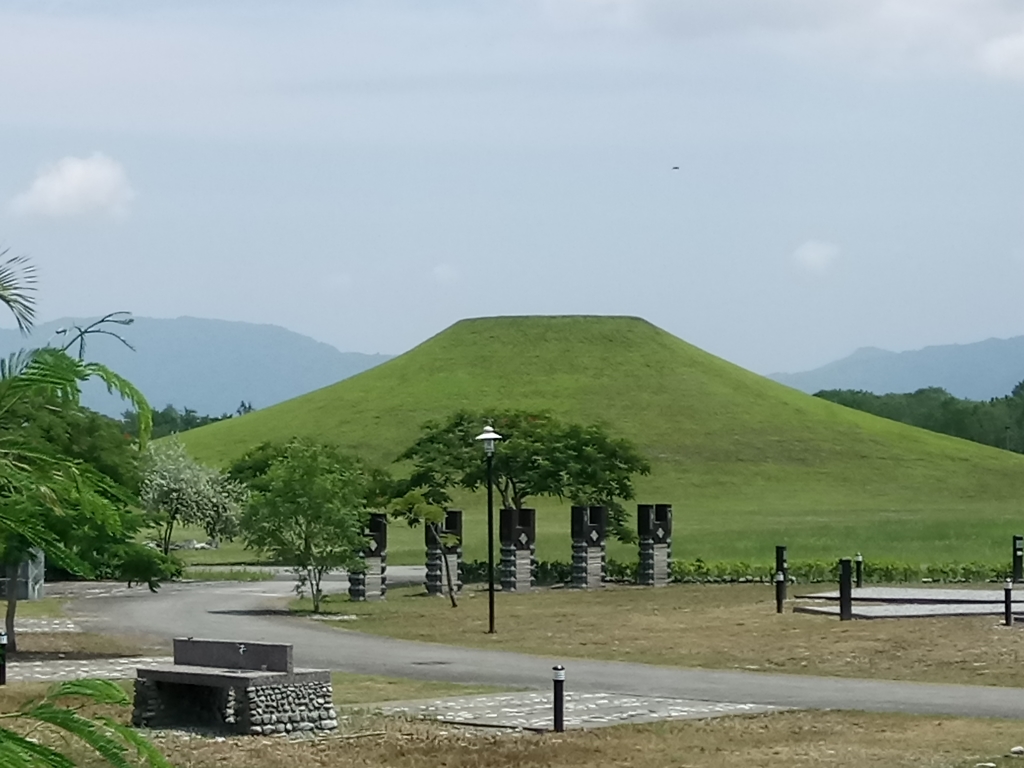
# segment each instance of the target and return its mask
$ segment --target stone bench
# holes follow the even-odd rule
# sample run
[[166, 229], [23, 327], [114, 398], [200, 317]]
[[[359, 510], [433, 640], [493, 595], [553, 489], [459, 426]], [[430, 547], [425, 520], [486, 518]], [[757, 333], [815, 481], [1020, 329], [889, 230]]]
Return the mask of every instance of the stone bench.
[[174, 727], [201, 727], [241, 734], [265, 734], [332, 730], [338, 727], [329, 670], [294, 669], [292, 645], [178, 638], [174, 640], [174, 664], [137, 670], [133, 724], [139, 727], [163, 728]]

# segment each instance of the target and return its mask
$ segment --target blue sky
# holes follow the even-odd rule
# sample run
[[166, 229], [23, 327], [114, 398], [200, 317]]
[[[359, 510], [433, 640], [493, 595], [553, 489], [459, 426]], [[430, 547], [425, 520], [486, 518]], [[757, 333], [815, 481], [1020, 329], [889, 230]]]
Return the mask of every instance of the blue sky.
[[720, 356], [762, 373], [810, 368], [867, 345], [898, 349], [1024, 334], [1024, 5], [996, 0], [492, 0], [477, 2], [131, 2], [0, 2], [0, 242], [39, 264], [42, 319], [126, 309], [147, 317], [189, 315], [279, 324], [350, 351], [401, 352], [462, 317], [496, 314], [585, 313], [639, 315]]

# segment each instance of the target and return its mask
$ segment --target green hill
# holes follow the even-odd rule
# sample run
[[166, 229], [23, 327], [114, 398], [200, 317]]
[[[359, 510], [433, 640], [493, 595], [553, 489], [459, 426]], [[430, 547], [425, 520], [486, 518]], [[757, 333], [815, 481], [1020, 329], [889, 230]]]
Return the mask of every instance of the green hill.
[[[1020, 501], [1024, 496], [1024, 457], [899, 424], [811, 397], [729, 364], [637, 318], [565, 316], [488, 318], [461, 321], [407, 353], [345, 381], [246, 416], [188, 432], [182, 438], [198, 459], [223, 465], [257, 442], [306, 435], [336, 442], [374, 462], [388, 463], [415, 438], [424, 419], [445, 416], [458, 407], [503, 407], [550, 410], [569, 420], [600, 421], [639, 444], [653, 462], [653, 475], [638, 482], [639, 500], [675, 503], [674, 551], [684, 558], [769, 560], [771, 544], [788, 542], [792, 558], [839, 556], [861, 550], [865, 556], [920, 560], [1008, 560], [1009, 536], [1024, 529]], [[538, 498], [542, 530], [537, 553], [544, 559], [568, 557], [568, 514], [564, 505]], [[484, 533], [480, 500], [466, 497], [468, 556], [482, 556]], [[419, 561], [419, 533], [393, 531], [392, 559]]]

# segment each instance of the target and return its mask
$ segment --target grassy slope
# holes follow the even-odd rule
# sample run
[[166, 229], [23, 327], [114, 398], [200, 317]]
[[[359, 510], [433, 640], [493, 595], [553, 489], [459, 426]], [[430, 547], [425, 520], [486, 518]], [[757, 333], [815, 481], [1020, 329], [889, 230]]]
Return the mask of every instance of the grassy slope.
[[[182, 438], [198, 458], [221, 465], [263, 440], [308, 435], [335, 441], [373, 461], [386, 464], [417, 436], [420, 423], [462, 406], [549, 409], [568, 419], [602, 422], [641, 445], [654, 464], [654, 474], [638, 483], [639, 499], [676, 504], [675, 554], [683, 557], [768, 559], [770, 544], [789, 543], [792, 557], [831, 557], [857, 548], [872, 556], [928, 560], [1005, 559], [1008, 537], [1020, 527], [1014, 520], [1024, 494], [1024, 457], [884, 420], [807, 396], [718, 359], [639, 319], [603, 317], [526, 317], [464, 320], [402, 356], [355, 377], [280, 405], [187, 433]], [[543, 514], [538, 556], [566, 558], [568, 550], [566, 505], [536, 500]], [[419, 533], [392, 531], [391, 560], [419, 560]], [[481, 555], [484, 526], [473, 521], [467, 532], [469, 557]], [[479, 500], [463, 499], [467, 508], [480, 515]]]

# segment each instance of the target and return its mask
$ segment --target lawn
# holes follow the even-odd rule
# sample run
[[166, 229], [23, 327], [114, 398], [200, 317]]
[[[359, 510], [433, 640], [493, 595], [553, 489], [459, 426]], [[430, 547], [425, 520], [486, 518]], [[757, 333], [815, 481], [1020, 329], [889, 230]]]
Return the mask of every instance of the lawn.
[[[487, 592], [477, 588], [466, 589], [457, 609], [414, 588], [390, 590], [386, 601], [353, 603], [340, 595], [326, 602], [327, 610], [359, 618], [339, 623], [339, 631], [354, 630], [404, 639], [565, 657], [568, 666], [573, 658], [618, 660], [672, 666], [749, 670], [816, 675], [1024, 687], [1024, 628], [1003, 628], [1000, 616], [840, 622], [835, 618], [791, 613], [776, 614], [772, 587], [740, 583], [736, 585], [674, 585], [666, 588], [616, 587], [590, 591], [543, 589], [531, 594], [498, 594], [496, 599], [497, 635], [487, 635]], [[292, 604], [298, 611], [308, 609], [308, 601]]]
[[[288, 402], [181, 434], [181, 439], [198, 459], [222, 466], [260, 442], [301, 435], [338, 443], [375, 465], [388, 465], [415, 439], [424, 420], [445, 417], [458, 408], [509, 408], [548, 410], [570, 421], [604, 422], [612, 433], [632, 439], [650, 459], [654, 472], [636, 482], [639, 501], [675, 504], [674, 554], [684, 559], [770, 561], [774, 544], [786, 543], [792, 559], [833, 558], [860, 550], [869, 557], [931, 563], [938, 561], [1007, 561], [1010, 536], [1021, 531], [1018, 500], [1024, 497], [1024, 456], [928, 432], [810, 397], [720, 360], [639, 319], [606, 317], [531, 317], [463, 321], [407, 353], [359, 375]], [[538, 558], [568, 560], [568, 503], [550, 499], [532, 499], [539, 512]], [[466, 510], [466, 557], [483, 559], [485, 532], [483, 496], [460, 495], [454, 501]], [[422, 532], [393, 526], [388, 554], [392, 564], [423, 562]], [[189, 562], [243, 562], [252, 558], [227, 546], [220, 552], [190, 553]], [[632, 558], [633, 549], [612, 544], [611, 556]]]
[[16, 616], [20, 618], [63, 618], [66, 614], [65, 607], [67, 600], [60, 598], [45, 598], [37, 600], [18, 600]]

